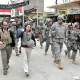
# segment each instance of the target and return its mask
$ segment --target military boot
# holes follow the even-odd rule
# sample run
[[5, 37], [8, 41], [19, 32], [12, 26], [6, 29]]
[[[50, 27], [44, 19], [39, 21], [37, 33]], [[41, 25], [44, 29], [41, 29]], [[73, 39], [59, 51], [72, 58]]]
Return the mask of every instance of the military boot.
[[4, 70], [3, 75], [7, 75], [7, 73], [9, 72], [5, 71]]
[[62, 64], [61, 66], [61, 61], [59, 59], [58, 63], [58, 67], [59, 69], [63, 69]]
[[77, 64], [75, 58], [76, 60], [76, 53], [73, 52], [72, 57], [73, 62], [72, 60], [73, 65], [74, 64]]
[[58, 64], [58, 61], [56, 60], [56, 56], [54, 59], [54, 63]]

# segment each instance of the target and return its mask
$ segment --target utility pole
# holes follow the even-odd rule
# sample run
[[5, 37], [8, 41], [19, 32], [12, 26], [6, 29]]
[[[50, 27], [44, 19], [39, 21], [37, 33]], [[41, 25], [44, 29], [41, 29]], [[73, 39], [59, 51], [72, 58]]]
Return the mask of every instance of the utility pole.
[[58, 1], [57, 3], [57, 0], [56, 0], [55, 4], [57, 5]]
[[38, 26], [38, 0], [37, 1], [37, 28]]
[[[57, 0], [55, 2], [56, 6], [58, 4]], [[55, 10], [57, 14], [57, 9], [55, 9]]]
[[22, 8], [23, 20], [23, 28], [24, 26], [24, 5]]
[[[22, 7], [23, 19], [23, 28], [24, 26], [25, 21], [24, 23], [24, 16], [25, 18], [24, 14], [25, 16], [24, 11], [24, 6]], [[30, 1], [31, 0], [28, 0], [28, 6]], [[24, 2], [25, 0], [22, 1]]]

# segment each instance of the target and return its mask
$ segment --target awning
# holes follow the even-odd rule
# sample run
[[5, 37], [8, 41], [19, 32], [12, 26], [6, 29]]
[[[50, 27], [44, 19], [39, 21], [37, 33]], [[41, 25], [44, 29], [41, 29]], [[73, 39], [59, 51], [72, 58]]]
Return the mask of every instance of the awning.
[[49, 6], [46, 8], [50, 8], [61, 9], [67, 9], [65, 8], [71, 6], [76, 5], [80, 5], [80, 0], [75, 0], [77, 1], [73, 1], [62, 4], [60, 4]]

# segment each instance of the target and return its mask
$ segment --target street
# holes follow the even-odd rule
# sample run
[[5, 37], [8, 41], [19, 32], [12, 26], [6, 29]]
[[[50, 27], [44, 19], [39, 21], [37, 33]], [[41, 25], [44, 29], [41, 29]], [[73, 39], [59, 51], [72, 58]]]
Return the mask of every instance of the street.
[[61, 54], [62, 60], [62, 64], [64, 69], [62, 70], [60, 70], [58, 69], [56, 64], [54, 63], [51, 51], [51, 49], [49, 49], [48, 53], [49, 54], [45, 56], [44, 54], [45, 44], [44, 42], [44, 46], [43, 49], [40, 49], [40, 46], [38, 41], [37, 44], [36, 48], [33, 49], [30, 62], [30, 76], [28, 77], [25, 76], [23, 69], [22, 58], [22, 53], [18, 58], [16, 55], [14, 50], [10, 61], [10, 67], [8, 71], [8, 75], [4, 76], [3, 73], [2, 66], [2, 62], [0, 59], [0, 65], [1, 63], [0, 68], [0, 80], [72, 80], [72, 76], [73, 77], [77, 76], [80, 77], [80, 70], [79, 72], [80, 68], [80, 57], [78, 53], [77, 55], [77, 60], [76, 60], [78, 63], [78, 65], [72, 64], [72, 60], [69, 59], [65, 56], [64, 51], [66, 49], [65, 45], [63, 46], [62, 55]]

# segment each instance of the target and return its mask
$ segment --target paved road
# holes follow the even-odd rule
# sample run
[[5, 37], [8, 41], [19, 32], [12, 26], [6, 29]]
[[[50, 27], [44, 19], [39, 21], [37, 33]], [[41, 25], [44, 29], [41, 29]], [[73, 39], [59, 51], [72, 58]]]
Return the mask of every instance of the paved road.
[[2, 67], [2, 63], [0, 59], [0, 65], [1, 63], [0, 68], [0, 80], [72, 80], [72, 77], [77, 76], [79, 76], [80, 78], [80, 58], [78, 53], [77, 58], [78, 65], [76, 65], [72, 64], [72, 60], [69, 60], [64, 54], [64, 50], [66, 49], [65, 45], [63, 48], [62, 55], [62, 62], [64, 69], [65, 70], [60, 70], [58, 69], [56, 64], [53, 62], [53, 58], [50, 50], [52, 49], [49, 49], [48, 54], [46, 57], [44, 54], [45, 44], [44, 43], [44, 48], [42, 49], [40, 49], [39, 41], [38, 43], [37, 41], [37, 46], [34, 50], [33, 48], [31, 59], [30, 66], [30, 77], [27, 78], [24, 73], [23, 71], [22, 56], [21, 54], [19, 57], [15, 56], [15, 52], [14, 50], [10, 61], [10, 67], [8, 73], [8, 75], [6, 76], [3, 75]]

